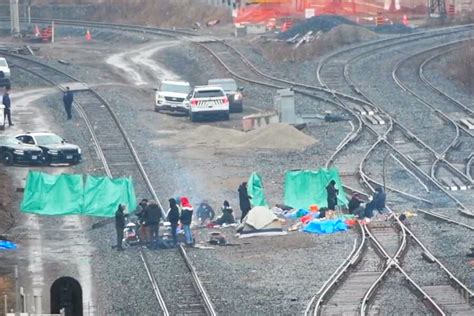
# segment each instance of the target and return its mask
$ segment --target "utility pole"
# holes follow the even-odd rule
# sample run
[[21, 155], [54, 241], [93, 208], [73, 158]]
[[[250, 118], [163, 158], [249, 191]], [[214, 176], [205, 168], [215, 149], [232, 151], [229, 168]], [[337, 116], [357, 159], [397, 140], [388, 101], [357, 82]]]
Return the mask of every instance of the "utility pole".
[[19, 11], [19, 0], [10, 0], [10, 6], [11, 26], [11, 33], [12, 35], [16, 35], [20, 33]]
[[[20, 316], [20, 295], [19, 276], [18, 265], [15, 265], [15, 294], [16, 298], [15, 299], [16, 303], [15, 312], [15, 316]], [[16, 0], [16, 1], [18, 5], [18, 0]]]

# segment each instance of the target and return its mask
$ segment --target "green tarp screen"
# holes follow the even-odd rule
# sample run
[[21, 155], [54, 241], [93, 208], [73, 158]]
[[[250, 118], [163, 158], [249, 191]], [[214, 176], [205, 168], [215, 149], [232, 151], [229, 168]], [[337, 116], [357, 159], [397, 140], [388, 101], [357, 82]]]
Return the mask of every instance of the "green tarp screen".
[[84, 185], [83, 176], [69, 174], [51, 175], [40, 172], [30, 171], [27, 178], [23, 200], [20, 207], [23, 212], [44, 215], [82, 215], [108, 217], [113, 217], [119, 203], [127, 205], [129, 211], [133, 211], [136, 207], [136, 201], [132, 179], [120, 178], [116, 179], [112, 179], [105, 177], [88, 176]]
[[23, 212], [34, 213], [44, 215], [63, 215], [80, 214], [83, 206], [83, 177], [80, 175], [62, 174], [58, 175], [52, 175], [40, 172], [36, 172], [30, 171], [27, 178], [21, 209]]
[[268, 206], [267, 202], [265, 198], [263, 183], [263, 182], [259, 174], [255, 172], [253, 172], [249, 178], [248, 182], [247, 183], [247, 190], [248, 194], [252, 197], [250, 201], [251, 201], [252, 206]]
[[315, 171], [311, 170], [306, 170], [290, 171], [285, 174], [284, 197], [285, 205], [287, 205], [297, 209], [302, 208], [308, 209], [310, 205], [315, 204], [320, 208], [327, 207], [327, 196], [326, 187], [331, 180], [336, 180], [336, 187], [339, 191], [338, 198], [338, 205], [347, 205], [348, 202], [343, 189], [338, 170], [334, 168], [329, 169], [320, 169]]

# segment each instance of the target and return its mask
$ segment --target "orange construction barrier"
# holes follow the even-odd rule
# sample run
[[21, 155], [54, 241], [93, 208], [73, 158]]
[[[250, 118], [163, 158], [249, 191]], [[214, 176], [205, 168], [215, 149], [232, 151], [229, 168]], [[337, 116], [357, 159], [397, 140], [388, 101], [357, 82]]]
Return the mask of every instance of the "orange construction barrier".
[[376, 26], [383, 25], [384, 25], [385, 19], [384, 21], [384, 17], [382, 13], [383, 12], [378, 12], [377, 15], [376, 19], [375, 17]]
[[86, 41], [91, 41], [92, 39], [92, 37], [89, 29], [87, 29], [85, 37]]
[[455, 5], [453, 4], [449, 4], [448, 9], [448, 16], [454, 16], [455, 14]]

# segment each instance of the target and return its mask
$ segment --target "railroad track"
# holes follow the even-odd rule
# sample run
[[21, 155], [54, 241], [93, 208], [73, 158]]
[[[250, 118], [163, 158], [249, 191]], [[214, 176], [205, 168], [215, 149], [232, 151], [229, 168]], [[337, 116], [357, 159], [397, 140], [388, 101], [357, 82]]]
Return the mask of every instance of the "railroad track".
[[[296, 83], [290, 83], [285, 80], [278, 80], [280, 83], [277, 87], [281, 87], [281, 83], [284, 83], [300, 88], [304, 92], [314, 94], [314, 91], [323, 92], [327, 95], [332, 95], [333, 99], [325, 99], [329, 102], [333, 102], [334, 105], [340, 107], [353, 115], [354, 122], [358, 123], [353, 125], [353, 129], [341, 143], [337, 148], [337, 152], [341, 152], [346, 146], [356, 139], [363, 126], [368, 127], [367, 121], [361, 120], [359, 115], [355, 113], [354, 108], [352, 108], [345, 103], [341, 102], [341, 98], [346, 102], [355, 102], [358, 106], [362, 105], [367, 106], [375, 111], [379, 111], [390, 120], [390, 116], [381, 111], [369, 101], [364, 100], [360, 98], [359, 94], [351, 95], [346, 95], [330, 89], [318, 87], [314, 87]], [[386, 135], [386, 130], [381, 129], [377, 132], [376, 128], [369, 127], [368, 130], [378, 137], [382, 135]], [[365, 183], [368, 183], [369, 179], [375, 183], [376, 181], [364, 175], [363, 170], [360, 170]], [[372, 146], [371, 150], [374, 150], [375, 146]], [[372, 187], [369, 183], [369, 189]], [[353, 91], [353, 87], [351, 87], [351, 91]], [[383, 139], [380, 143], [384, 142]], [[403, 132], [407, 134], [407, 131]], [[394, 151], [397, 151], [393, 148]]]
[[[375, 222], [357, 227], [360, 233], [358, 246], [355, 245], [349, 257], [335, 271], [309, 303], [305, 311], [305, 315], [378, 315], [381, 307], [373, 303], [375, 292], [390, 272], [396, 272], [401, 274], [412, 292], [421, 298], [428, 308], [437, 315], [470, 315], [473, 309], [469, 302], [474, 293], [455, 277], [446, 268], [425, 246], [413, 233], [392, 214], [390, 221]], [[435, 280], [416, 280], [416, 271], [408, 271], [404, 266], [403, 260], [408, 261], [404, 256], [409, 241], [408, 236], [413, 240], [412, 244], [415, 260], [425, 260], [436, 265], [437, 271]]]
[[[89, 131], [98, 157], [103, 165], [104, 172], [108, 177], [125, 176], [132, 176], [134, 180], [141, 179], [143, 190], [147, 190], [160, 205], [161, 209], [164, 210], [142, 163], [132, 143], [114, 111], [113, 107], [99, 94], [90, 87], [82, 91], [75, 93], [75, 108], [84, 120]], [[175, 273], [181, 276], [180, 290], [172, 293], [166, 292], [167, 301], [164, 299], [163, 290], [165, 286], [157, 281], [154, 271], [155, 262], [150, 263], [149, 257], [150, 253], [140, 248], [139, 252], [144, 268], [153, 288], [153, 294], [159, 304], [158, 314], [168, 315], [174, 314], [216, 315], [213, 305], [184, 248], [180, 246], [176, 251], [168, 253]], [[72, 82], [84, 84], [81, 81], [66, 73], [53, 67], [26, 57], [0, 52], [8, 56], [15, 66], [61, 89]], [[163, 262], [169, 259], [163, 253], [160, 257]], [[178, 306], [175, 302], [184, 302]]]
[[[414, 152], [419, 154], [421, 148], [425, 151], [420, 154], [419, 159], [424, 162], [428, 161], [432, 167], [437, 158], [451, 170], [462, 177], [464, 176], [446, 160], [414, 134], [406, 127], [387, 113], [379, 106], [374, 103], [370, 98], [361, 91], [350, 77], [349, 69], [350, 65], [370, 55], [379, 51], [380, 47], [374, 49], [365, 50], [358, 55], [348, 49], [336, 52], [328, 56], [320, 63], [318, 75], [318, 79], [323, 86], [329, 86], [325, 83], [322, 71], [327, 63], [334, 59], [339, 68], [338, 72], [341, 77], [352, 90], [354, 95], [362, 96], [374, 109], [374, 111], [379, 113], [391, 121], [395, 126], [394, 131], [401, 131], [404, 137], [400, 139], [393, 139], [393, 144], [387, 140], [388, 134], [382, 135], [369, 125], [365, 124], [371, 131], [384, 138], [382, 141], [386, 143], [392, 150], [402, 158], [403, 162], [412, 169], [417, 176], [419, 181], [427, 180], [435, 187], [443, 192], [459, 206], [459, 210], [470, 217], [474, 214], [466, 206], [443, 187], [433, 176], [434, 168], [430, 167], [430, 172], [419, 167], [409, 154]], [[332, 67], [331, 72], [335, 71], [336, 67]], [[403, 144], [407, 144], [407, 148], [403, 148]], [[341, 56], [347, 52], [348, 56]], [[407, 42], [411, 42], [415, 39], [411, 39]]]

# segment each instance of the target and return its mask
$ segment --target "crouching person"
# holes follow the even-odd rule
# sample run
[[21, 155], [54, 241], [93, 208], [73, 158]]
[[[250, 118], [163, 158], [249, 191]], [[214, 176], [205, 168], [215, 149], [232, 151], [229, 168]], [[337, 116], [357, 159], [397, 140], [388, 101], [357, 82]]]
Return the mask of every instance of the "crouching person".
[[217, 219], [213, 222], [213, 224], [218, 225], [228, 224], [232, 224], [235, 223], [235, 219], [234, 217], [233, 210], [230, 206], [229, 202], [226, 199], [226, 202], [225, 200], [221, 209], [222, 211], [222, 215]]

